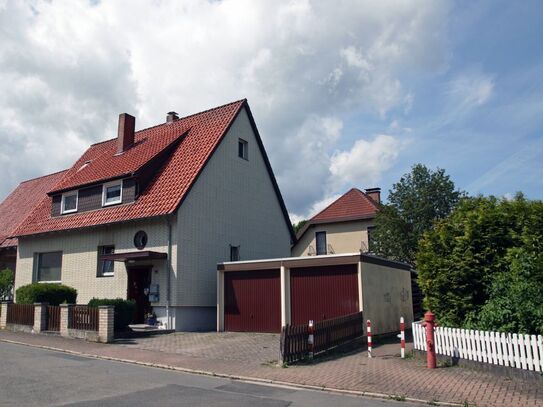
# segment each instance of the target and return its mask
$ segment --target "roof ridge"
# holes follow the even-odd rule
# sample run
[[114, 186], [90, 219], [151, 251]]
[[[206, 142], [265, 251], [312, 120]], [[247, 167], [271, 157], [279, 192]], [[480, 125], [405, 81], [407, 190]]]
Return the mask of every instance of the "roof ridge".
[[70, 169], [65, 169], [52, 173], [48, 174], [33, 178], [21, 181], [19, 184], [19, 185], [33, 181], [44, 178], [59, 174], [65, 172], [66, 172]]
[[[241, 102], [246, 102], [248, 98], [244, 98], [208, 109], [181, 117], [175, 122], [182, 120], [198, 115], [206, 113], [232, 105]], [[151, 126], [135, 131], [135, 134], [169, 124], [170, 123], [161, 123]], [[91, 144], [90, 146], [94, 146], [116, 140], [117, 137], [105, 140]]]

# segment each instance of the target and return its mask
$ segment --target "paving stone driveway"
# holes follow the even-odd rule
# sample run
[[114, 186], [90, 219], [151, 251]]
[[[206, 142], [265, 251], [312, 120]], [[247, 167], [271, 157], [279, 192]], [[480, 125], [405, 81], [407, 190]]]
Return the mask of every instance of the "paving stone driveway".
[[279, 343], [280, 339], [280, 334], [254, 333], [222, 332], [179, 332], [168, 334], [163, 334], [142, 338], [120, 339], [115, 341], [124, 346], [147, 350], [180, 354], [208, 359], [238, 361], [244, 362], [254, 365], [259, 365], [278, 361], [280, 357]]

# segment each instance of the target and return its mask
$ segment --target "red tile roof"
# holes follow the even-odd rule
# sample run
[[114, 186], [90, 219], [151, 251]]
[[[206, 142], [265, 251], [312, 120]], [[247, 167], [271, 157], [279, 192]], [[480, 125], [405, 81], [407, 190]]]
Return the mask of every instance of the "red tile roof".
[[46, 196], [46, 193], [62, 178], [66, 171], [60, 172], [22, 182], [0, 205], [0, 248], [11, 247], [17, 246], [17, 239], [7, 237], [12, 235], [17, 227]]
[[374, 218], [378, 210], [378, 203], [366, 194], [358, 189], [353, 188], [333, 202], [306, 222], [304, 226], [297, 233], [298, 241], [311, 225], [318, 224], [338, 222], [351, 220], [368, 219]]
[[[81, 228], [159, 216], [173, 213], [180, 204], [242, 107], [246, 105], [246, 100], [241, 100], [167, 123], [136, 132], [135, 139], [137, 144], [134, 148], [148, 160], [180, 136], [186, 133], [150, 184], [133, 203], [105, 208], [99, 210], [52, 217], [51, 213], [52, 197], [46, 197], [14, 233], [15, 237], [64, 230]], [[99, 176], [108, 178], [133, 171], [144, 163], [136, 154], [125, 154], [114, 157], [116, 150], [116, 138], [90, 147], [52, 190], [57, 191], [70, 186], [97, 180]], [[89, 158], [96, 161], [89, 164], [89, 171], [81, 170], [86, 175], [78, 176], [77, 171]], [[112, 168], [107, 168], [108, 165], [116, 165]]]
[[184, 126], [176, 123], [177, 125], [161, 126], [136, 132], [134, 146], [121, 154], [117, 155], [117, 140], [115, 139], [92, 145], [74, 165], [49, 194], [75, 189], [87, 185], [102, 181], [124, 177], [132, 175], [152, 159], [181, 137], [188, 129], [186, 122]]
[[366, 218], [375, 216], [378, 209], [377, 203], [367, 195], [358, 189], [353, 188], [310, 219], [312, 221], [336, 221], [354, 218]]

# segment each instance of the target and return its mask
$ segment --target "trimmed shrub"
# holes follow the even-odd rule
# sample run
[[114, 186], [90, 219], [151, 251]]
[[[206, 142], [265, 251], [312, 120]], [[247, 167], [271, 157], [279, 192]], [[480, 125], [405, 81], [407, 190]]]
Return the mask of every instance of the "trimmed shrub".
[[106, 305], [114, 306], [114, 326], [117, 331], [121, 330], [125, 328], [132, 322], [135, 309], [135, 301], [131, 300], [125, 300], [120, 298], [114, 299], [102, 299], [94, 298], [89, 301], [88, 306], [95, 308]]
[[28, 304], [48, 302], [51, 305], [57, 306], [63, 303], [74, 304], [76, 303], [77, 295], [77, 290], [71, 287], [62, 284], [46, 283], [35, 283], [19, 287], [16, 291], [16, 302], [20, 304]]

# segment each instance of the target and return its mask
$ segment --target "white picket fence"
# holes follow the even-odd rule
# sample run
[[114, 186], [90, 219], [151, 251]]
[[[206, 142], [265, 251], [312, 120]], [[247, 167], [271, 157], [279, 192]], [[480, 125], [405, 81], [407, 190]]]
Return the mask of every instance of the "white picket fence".
[[[543, 372], [543, 336], [502, 333], [441, 327], [435, 327], [436, 353], [452, 357], [534, 371]], [[414, 322], [412, 326], [414, 349], [426, 352], [426, 334], [421, 322]]]

